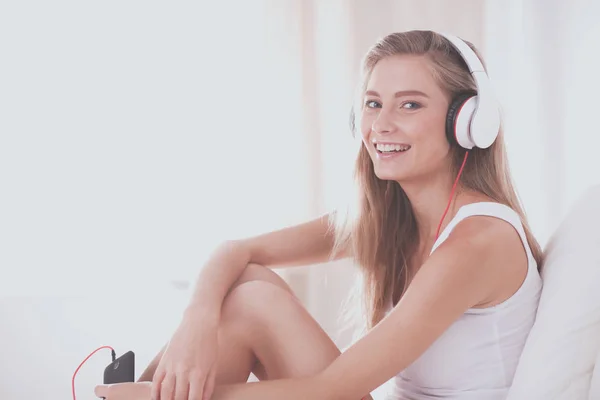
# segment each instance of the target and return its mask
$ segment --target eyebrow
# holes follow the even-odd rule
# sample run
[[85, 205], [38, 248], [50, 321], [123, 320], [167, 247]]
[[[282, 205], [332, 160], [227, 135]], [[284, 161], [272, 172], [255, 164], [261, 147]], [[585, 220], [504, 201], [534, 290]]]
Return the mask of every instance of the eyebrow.
[[[399, 91], [394, 94], [394, 97], [399, 98], [397, 97], [412, 96], [420, 96], [428, 98], [430, 97], [426, 94], [420, 91], [416, 90], [405, 90], [403, 91]], [[365, 95], [369, 95], [379, 97], [381, 96], [375, 91], [369, 90], [365, 92]]]

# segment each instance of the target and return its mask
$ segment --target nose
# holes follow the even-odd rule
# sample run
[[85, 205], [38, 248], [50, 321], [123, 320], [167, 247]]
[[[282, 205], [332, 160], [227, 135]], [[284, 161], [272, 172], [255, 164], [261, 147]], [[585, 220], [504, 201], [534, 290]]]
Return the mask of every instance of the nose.
[[373, 120], [372, 127], [372, 131], [377, 134], [382, 134], [380, 135], [388, 134], [393, 132], [395, 128], [391, 117], [387, 111], [382, 109], [378, 114], [377, 118]]

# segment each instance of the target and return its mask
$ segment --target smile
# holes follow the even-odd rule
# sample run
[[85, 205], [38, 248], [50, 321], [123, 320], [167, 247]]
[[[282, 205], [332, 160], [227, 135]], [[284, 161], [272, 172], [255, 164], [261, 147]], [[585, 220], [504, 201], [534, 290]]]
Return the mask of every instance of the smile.
[[375, 146], [376, 149], [379, 154], [387, 154], [400, 153], [408, 151], [411, 147], [410, 145], [404, 144], [380, 143], [376, 143]]

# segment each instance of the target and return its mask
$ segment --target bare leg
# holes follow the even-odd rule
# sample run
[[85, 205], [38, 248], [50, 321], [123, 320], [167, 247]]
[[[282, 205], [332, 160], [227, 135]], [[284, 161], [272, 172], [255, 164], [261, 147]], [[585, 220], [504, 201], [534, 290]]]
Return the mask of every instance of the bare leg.
[[[327, 366], [340, 354], [339, 350], [319, 325], [291, 293], [272, 284], [262, 281], [252, 281], [241, 285], [231, 292], [223, 306], [223, 322], [220, 339], [217, 384], [234, 383], [247, 380], [250, 369], [260, 379], [272, 379], [307, 376], [319, 372]], [[248, 353], [252, 362], [248, 371], [236, 376], [232, 374], [241, 360], [247, 360]]]
[[[309, 376], [323, 370], [341, 353], [323, 330], [304, 308], [281, 279], [271, 271], [259, 266], [254, 266], [254, 276], [269, 277], [273, 282], [263, 279], [245, 279], [230, 291], [223, 304], [221, 322], [219, 330], [219, 349], [217, 367], [217, 386], [246, 382], [251, 371], [261, 380], [288, 378]], [[145, 396], [150, 386], [141, 386], [134, 388], [140, 396]], [[144, 373], [150, 380], [156, 365], [150, 365]], [[161, 360], [159, 354], [155, 360]], [[369, 395], [363, 399], [372, 399]]]
[[[265, 366], [278, 355], [283, 359], [292, 358], [297, 370], [312, 373], [314, 368], [306, 368], [296, 357], [305, 357], [312, 352], [306, 352], [305, 346], [310, 345], [309, 336], [320, 344], [316, 348], [309, 364], [323, 367], [329, 364], [340, 352], [325, 333], [298, 301], [285, 281], [271, 270], [256, 264], [250, 264], [230, 292], [224, 302], [219, 337], [219, 355], [217, 384], [234, 383], [247, 380], [251, 370], [259, 379], [273, 378], [280, 376], [297, 376], [285, 365], [274, 369], [283, 369], [278, 373], [271, 367], [268, 375]], [[151, 381], [166, 346], [165, 345], [138, 379], [139, 382]], [[265, 330], [270, 333], [266, 336], [257, 331], [255, 335], [248, 335], [247, 323], [254, 327], [266, 324]], [[302, 336], [305, 329], [309, 332], [307, 337]], [[274, 345], [275, 349], [268, 349]], [[322, 347], [328, 349], [323, 352]]]
[[[292, 293], [291, 289], [283, 279], [272, 270], [257, 264], [249, 264], [246, 268], [243, 273], [233, 286], [230, 292], [238, 286], [246, 282], [258, 280], [272, 283], [273, 284]], [[158, 365], [166, 348], [165, 344], [159, 352], [139, 377], [138, 382], [148, 382], [152, 381], [153, 376]]]

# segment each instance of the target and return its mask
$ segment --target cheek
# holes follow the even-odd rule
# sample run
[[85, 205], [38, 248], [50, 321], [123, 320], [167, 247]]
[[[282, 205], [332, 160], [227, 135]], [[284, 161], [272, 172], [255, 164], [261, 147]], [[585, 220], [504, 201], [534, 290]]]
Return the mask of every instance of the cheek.
[[362, 145], [366, 148], [367, 152], [373, 156], [373, 150], [370, 145], [371, 137], [371, 122], [366, 119], [362, 119], [359, 126], [357, 127], [361, 136]]
[[357, 128], [359, 129], [361, 134], [363, 138], [363, 140], [368, 140], [369, 137], [371, 133], [372, 122], [370, 117], [368, 116], [362, 115], [358, 121], [357, 120], [358, 124]]
[[419, 119], [419, 121], [415, 120], [413, 125], [406, 129], [411, 133], [413, 140], [420, 142], [426, 142], [435, 147], [440, 147], [437, 145], [445, 145], [447, 142], [445, 131], [445, 121], [436, 116], [430, 118]]
[[434, 160], [439, 161], [446, 159], [450, 150], [450, 144], [448, 141], [444, 130], [440, 129], [439, 125], [430, 124], [428, 135], [420, 141], [421, 144], [420, 149], [425, 157], [433, 162]]

